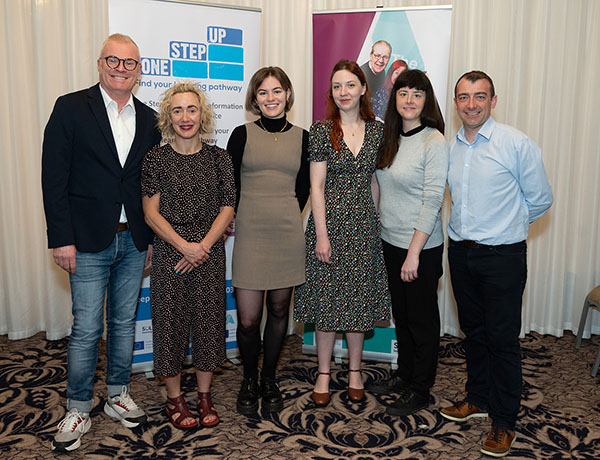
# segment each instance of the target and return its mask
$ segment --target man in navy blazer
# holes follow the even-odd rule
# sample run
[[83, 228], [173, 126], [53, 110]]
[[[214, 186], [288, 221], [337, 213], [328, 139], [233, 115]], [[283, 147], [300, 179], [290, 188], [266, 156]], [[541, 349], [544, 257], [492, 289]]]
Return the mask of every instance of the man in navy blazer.
[[98, 343], [103, 331], [105, 298], [106, 302], [107, 401], [104, 407], [104, 412], [130, 428], [143, 424], [147, 417], [130, 396], [129, 389], [137, 303], [142, 275], [152, 233], [145, 223], [141, 203], [140, 176], [142, 158], [149, 149], [160, 141], [160, 134], [156, 128], [155, 113], [131, 94], [141, 72], [139, 48], [129, 36], [114, 34], [106, 39], [97, 62], [100, 83], [90, 88], [58, 97], [45, 130], [42, 157], [42, 187], [47, 226], [48, 244], [58, 265], [69, 273], [73, 305], [72, 310], [74, 319], [68, 349], [67, 413], [58, 428], [51, 447], [60, 451], [72, 451], [80, 446], [80, 439], [91, 427], [90, 414], [94, 402], [93, 385], [98, 355]]

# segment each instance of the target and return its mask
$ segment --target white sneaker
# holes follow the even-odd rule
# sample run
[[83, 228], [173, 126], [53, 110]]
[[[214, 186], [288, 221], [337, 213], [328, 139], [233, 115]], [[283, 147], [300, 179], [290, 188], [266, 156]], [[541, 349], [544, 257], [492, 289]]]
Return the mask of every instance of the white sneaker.
[[80, 447], [81, 443], [80, 439], [91, 428], [91, 420], [88, 413], [81, 413], [75, 407], [74, 409], [69, 410], [61, 422], [57, 425], [58, 432], [55, 436], [52, 443], [52, 450], [55, 450], [63, 452], [70, 452]]
[[147, 419], [146, 415], [142, 409], [140, 409], [130, 396], [126, 386], [123, 386], [120, 395], [113, 397], [109, 397], [104, 407], [104, 412], [111, 417], [116, 418], [127, 428], [133, 428], [146, 423]]

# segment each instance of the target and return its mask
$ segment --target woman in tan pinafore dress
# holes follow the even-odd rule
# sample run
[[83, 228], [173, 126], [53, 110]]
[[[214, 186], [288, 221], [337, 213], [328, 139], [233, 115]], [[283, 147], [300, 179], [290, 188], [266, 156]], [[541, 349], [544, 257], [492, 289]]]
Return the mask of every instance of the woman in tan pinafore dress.
[[[250, 81], [245, 109], [261, 117], [254, 122], [239, 126], [233, 130], [227, 148], [232, 157], [237, 191], [237, 215], [235, 221], [235, 237], [232, 265], [232, 284], [235, 288], [238, 316], [237, 341], [244, 368], [244, 377], [237, 401], [237, 411], [246, 415], [256, 412], [260, 398], [264, 412], [279, 412], [283, 407], [283, 400], [277, 384], [275, 369], [287, 330], [290, 300], [293, 288], [305, 282], [305, 243], [301, 213], [309, 195], [308, 154], [308, 132], [289, 123], [285, 115], [293, 103], [293, 90], [289, 79], [283, 70], [277, 67], [265, 67], [256, 72]], [[264, 355], [259, 386], [258, 360], [261, 347], [260, 326], [266, 293], [267, 317], [264, 334]]]

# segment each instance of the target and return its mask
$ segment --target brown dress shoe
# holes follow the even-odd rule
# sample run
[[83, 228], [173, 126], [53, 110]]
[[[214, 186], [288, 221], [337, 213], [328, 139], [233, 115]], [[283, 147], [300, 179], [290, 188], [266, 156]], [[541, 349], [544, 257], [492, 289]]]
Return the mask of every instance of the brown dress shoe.
[[451, 406], [443, 408], [440, 412], [442, 416], [449, 420], [462, 422], [474, 417], [488, 417], [488, 412], [475, 406], [469, 403], [466, 399]]
[[[349, 386], [348, 389], [348, 398], [353, 402], [358, 402], [362, 401], [365, 395], [365, 392], [364, 387], [359, 389], [355, 388], [353, 388]], [[362, 370], [357, 370], [349, 369], [349, 372], [356, 372], [360, 373], [361, 371]]]
[[[313, 391], [311, 397], [316, 406], [323, 407], [328, 405], [330, 401], [330, 392], [328, 391], [324, 393], [320, 393]], [[318, 372], [319, 375], [325, 375], [330, 376], [330, 372]]]
[[516, 435], [514, 431], [496, 427], [492, 427], [490, 432], [486, 440], [483, 444], [481, 450], [483, 454], [495, 457], [503, 457], [508, 454], [516, 438]]

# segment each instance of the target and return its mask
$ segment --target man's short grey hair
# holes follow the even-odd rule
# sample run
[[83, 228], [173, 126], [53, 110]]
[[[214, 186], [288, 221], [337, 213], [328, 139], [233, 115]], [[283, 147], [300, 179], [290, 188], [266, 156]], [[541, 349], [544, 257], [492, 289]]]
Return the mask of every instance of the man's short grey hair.
[[130, 36], [124, 34], [118, 33], [114, 33], [107, 37], [103, 43], [100, 52], [99, 58], [105, 57], [102, 54], [104, 49], [107, 44], [112, 41], [120, 43], [129, 43], [134, 45], [138, 51], [138, 55], [140, 54], [138, 45], [135, 42]]

